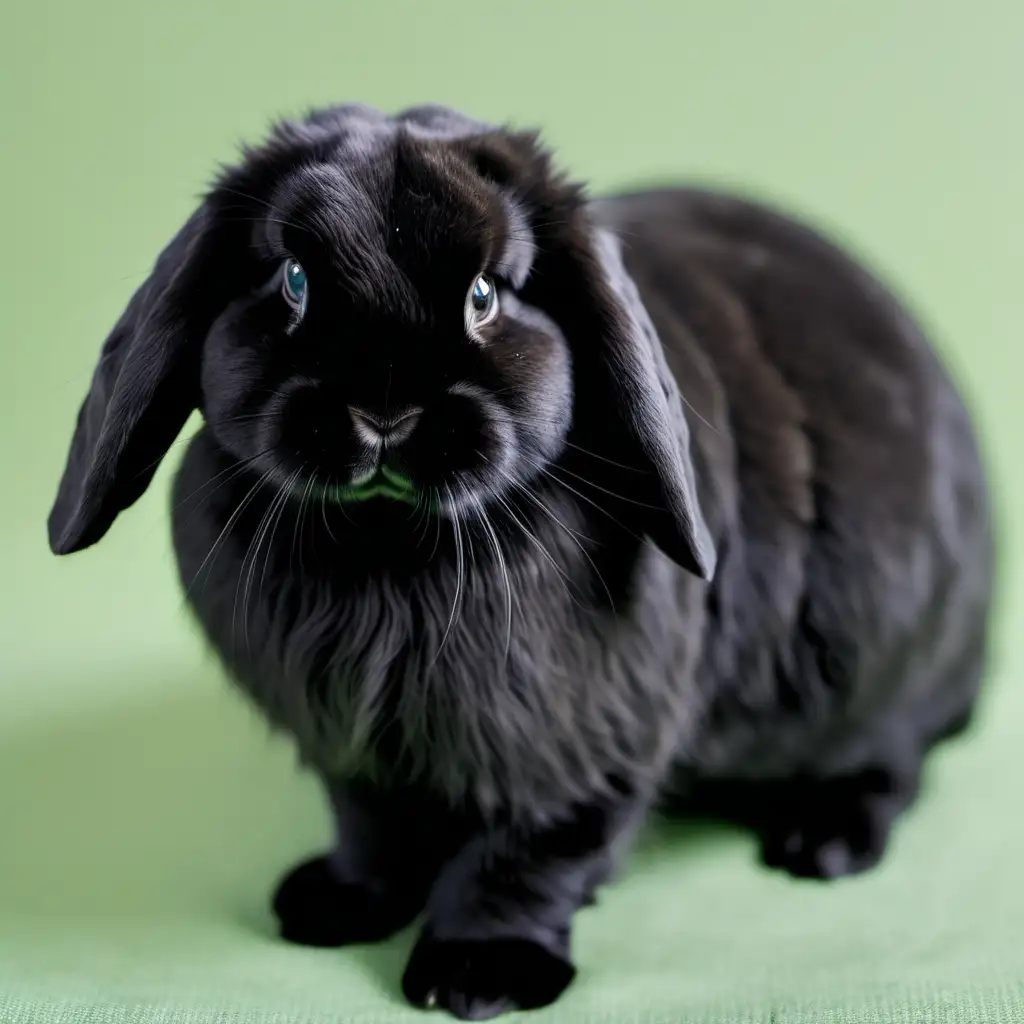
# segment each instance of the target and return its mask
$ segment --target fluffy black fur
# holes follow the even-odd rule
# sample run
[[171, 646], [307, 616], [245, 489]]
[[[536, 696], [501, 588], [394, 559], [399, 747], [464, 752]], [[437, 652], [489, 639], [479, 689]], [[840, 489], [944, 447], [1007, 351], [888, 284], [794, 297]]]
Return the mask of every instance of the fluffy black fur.
[[[93, 544], [140, 494], [193, 408], [206, 418], [176, 478], [173, 526], [182, 579], [199, 620], [233, 676], [323, 778], [338, 824], [335, 850], [288, 875], [274, 899], [285, 938], [320, 945], [377, 940], [426, 915], [403, 985], [409, 999], [471, 1020], [552, 1002], [571, 981], [570, 927], [651, 805], [660, 800], [738, 818], [760, 831], [765, 861], [799, 875], [830, 877], [864, 869], [882, 856], [892, 822], [913, 797], [927, 748], [968, 720], [982, 673], [993, 563], [985, 479], [966, 411], [918, 328], [873, 278], [808, 229], [752, 203], [690, 190], [665, 190], [592, 201], [553, 169], [535, 136], [494, 129], [437, 107], [387, 117], [367, 107], [339, 107], [282, 126], [222, 177], [158, 262], [109, 338], [82, 411], [49, 527], [52, 549], [63, 554]], [[355, 503], [348, 489], [384, 466], [415, 485], [416, 506], [381, 496]], [[466, 294], [481, 271], [496, 283], [500, 315], [477, 331], [465, 317]], [[299, 315], [281, 296], [282, 261], [293, 256], [307, 270], [309, 303]]]

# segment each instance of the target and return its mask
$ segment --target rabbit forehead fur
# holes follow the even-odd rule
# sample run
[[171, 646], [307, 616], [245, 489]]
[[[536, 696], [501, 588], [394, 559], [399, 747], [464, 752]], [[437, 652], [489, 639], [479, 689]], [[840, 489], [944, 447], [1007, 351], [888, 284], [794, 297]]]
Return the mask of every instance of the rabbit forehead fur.
[[[474, 172], [471, 150], [453, 143], [497, 136], [498, 130], [439, 107], [417, 108], [391, 118], [369, 107], [355, 106], [320, 112], [307, 120], [278, 125], [264, 148], [249, 151], [250, 164], [239, 169], [243, 181], [263, 167], [270, 173], [265, 217], [254, 217], [256, 241], [274, 252], [306, 248], [310, 235], [322, 246], [350, 297], [373, 309], [392, 305], [406, 317], [423, 319], [448, 299], [461, 300], [473, 275], [489, 264], [498, 266], [514, 285], [520, 285], [530, 270], [533, 249], [530, 225], [512, 190], [503, 189]], [[438, 289], [437, 267], [454, 264], [458, 296]], [[230, 191], [238, 171], [228, 173], [220, 185]]]

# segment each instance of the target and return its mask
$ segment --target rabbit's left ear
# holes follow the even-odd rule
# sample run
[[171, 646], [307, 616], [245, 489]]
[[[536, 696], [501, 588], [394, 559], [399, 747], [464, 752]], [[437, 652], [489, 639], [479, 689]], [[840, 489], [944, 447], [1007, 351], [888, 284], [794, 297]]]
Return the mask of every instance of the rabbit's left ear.
[[679, 388], [665, 359], [662, 346], [637, 289], [624, 264], [617, 236], [592, 222], [582, 190], [553, 169], [536, 133], [509, 131], [468, 135], [460, 144], [478, 172], [515, 196], [535, 221], [536, 260], [523, 294], [557, 321], [570, 343], [579, 399], [590, 403], [593, 420], [612, 423], [626, 449], [625, 457], [654, 484], [641, 486], [645, 500], [630, 505], [641, 529], [670, 558], [699, 577], [710, 581], [717, 565], [714, 544], [699, 503], [688, 428]]
[[701, 510], [690, 447], [690, 435], [679, 388], [665, 359], [662, 345], [634, 283], [623, 262], [618, 239], [606, 229], [585, 226], [579, 219], [571, 232], [572, 239], [561, 253], [558, 281], [572, 281], [566, 292], [573, 300], [561, 319], [568, 334], [575, 335], [574, 365], [588, 376], [584, 388], [598, 387], [600, 403], [612, 413], [625, 436], [630, 460], [651, 474], [652, 486], [643, 489], [646, 501], [633, 509], [645, 534], [671, 559], [704, 580], [711, 580], [716, 566], [715, 545]]
[[140, 286], [106, 340], [88, 392], [80, 410], [65, 469], [47, 525], [52, 552], [64, 555], [92, 545], [107, 532], [118, 513], [132, 504], [146, 489], [160, 462], [198, 402], [201, 346], [210, 325], [227, 303], [232, 260], [238, 260], [238, 251], [229, 251], [222, 227], [208, 202], [198, 209], [161, 253], [148, 279]]
[[657, 477], [664, 516], [654, 512], [645, 524], [648, 535], [672, 559], [704, 580], [712, 579], [717, 561], [713, 541], [700, 507], [690, 447], [690, 435], [679, 388], [666, 361], [662, 345], [634, 283], [623, 264], [618, 238], [602, 228], [594, 233], [594, 254], [599, 267], [596, 301], [605, 308], [605, 353], [623, 421], [641, 453], [645, 456]]

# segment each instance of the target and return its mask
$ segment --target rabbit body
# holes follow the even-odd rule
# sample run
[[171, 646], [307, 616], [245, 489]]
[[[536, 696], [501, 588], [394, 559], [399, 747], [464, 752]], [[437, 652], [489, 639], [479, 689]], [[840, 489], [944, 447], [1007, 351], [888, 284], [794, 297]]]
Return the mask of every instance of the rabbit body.
[[[745, 200], [689, 189], [646, 191], [587, 202], [551, 169], [535, 141], [501, 133], [433, 107], [388, 119], [364, 108], [340, 108], [279, 129], [274, 142], [221, 191], [250, 198], [303, 146], [299, 169], [338, 204], [334, 220], [308, 201], [300, 223], [347, 234], [334, 263], [364, 310], [386, 292], [394, 317], [329, 389], [330, 333], [315, 291], [286, 325], [275, 294], [175, 302], [220, 260], [209, 233], [186, 229], [165, 253], [164, 308], [143, 288], [107, 346], [127, 366], [112, 384], [98, 368], [50, 529], [55, 551], [92, 542], [147, 483], [102, 474], [103, 457], [142, 461], [196, 404], [209, 421], [190, 444], [174, 486], [173, 538], [189, 603], [232, 676], [322, 778], [338, 824], [336, 848], [292, 871], [274, 897], [284, 936], [317, 946], [384, 938], [425, 911], [427, 924], [404, 977], [408, 998], [471, 1019], [552, 1002], [574, 976], [569, 950], [572, 913], [590, 901], [648, 810], [657, 803], [736, 818], [759, 831], [765, 861], [801, 876], [830, 877], [866, 869], [881, 857], [895, 817], [914, 799], [926, 750], [967, 723], [982, 679], [993, 565], [986, 481], [968, 414], [916, 323], [871, 275], [807, 227]], [[500, 260], [498, 328], [466, 302], [466, 330], [492, 363], [467, 346], [430, 358], [424, 338], [439, 314], [418, 310], [414, 283], [444, 272], [445, 216], [418, 206], [426, 189], [420, 161], [466, 199], [467, 237], [491, 216]], [[385, 492], [389, 440], [397, 437], [398, 466], [426, 482], [435, 459], [463, 458], [462, 483], [423, 484], [415, 502], [337, 500], [361, 485], [360, 437], [385, 459], [364, 476]], [[272, 359], [304, 359], [313, 353], [256, 413], [236, 402]], [[172, 344], [179, 321], [200, 324], [205, 347], [188, 373]], [[134, 373], [148, 399], [121, 413], [117, 392]], [[264, 462], [266, 438], [301, 452], [287, 468]], [[355, 271], [350, 247], [380, 233], [383, 247]], [[264, 415], [274, 430], [245, 442], [242, 421]], [[422, 227], [436, 261], [401, 246]], [[357, 384], [372, 380], [382, 412], [370, 414]], [[131, 366], [140, 321], [149, 331], [146, 358]], [[354, 483], [330, 487], [342, 449]], [[327, 178], [326, 140], [333, 160], [362, 170]], [[490, 299], [490, 277], [470, 294], [482, 310]], [[354, 335], [372, 321], [361, 311], [347, 322]], [[368, 200], [392, 192], [386, 217]], [[435, 374], [439, 408], [424, 395]], [[289, 356], [277, 338], [295, 334]], [[309, 387], [301, 409], [291, 393]]]

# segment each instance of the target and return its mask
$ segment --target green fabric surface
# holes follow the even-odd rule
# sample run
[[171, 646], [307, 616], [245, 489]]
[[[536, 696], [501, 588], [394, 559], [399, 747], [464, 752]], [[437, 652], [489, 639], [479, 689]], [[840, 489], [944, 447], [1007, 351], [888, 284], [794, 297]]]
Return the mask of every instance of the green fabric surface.
[[811, 217], [880, 267], [921, 313], [976, 406], [997, 479], [1002, 527], [1002, 595], [992, 682], [977, 729], [931, 761], [926, 796], [900, 827], [884, 867], [867, 877], [832, 885], [802, 884], [757, 867], [753, 839], [729, 829], [671, 823], [652, 827], [622, 879], [577, 920], [578, 981], [563, 1002], [533, 1020], [616, 1023], [1024, 1022], [1024, 698], [1017, 531], [1024, 492], [1017, 451], [1024, 429], [1020, 235], [1024, 208], [1024, 7], [1018, 0], [817, 2], [813, 0], [596, 3], [550, 0], [517, 3], [238, 0], [218, 3], [73, 0], [5, 6], [0, 39], [2, 146], [0, 512], [0, 1020], [5, 1024], [363, 1024], [423, 1020], [402, 1004], [397, 983], [411, 936], [381, 947], [322, 952], [288, 947], [275, 940], [266, 901], [278, 873], [328, 840], [328, 820], [313, 782], [296, 769], [293, 754], [230, 689], [187, 616], [173, 576], [165, 496], [178, 445], [152, 489], [97, 548], [63, 561], [48, 555], [43, 528], [77, 410], [104, 335], [213, 170], [274, 116], [326, 101], [361, 99], [389, 109], [433, 99], [488, 119], [542, 125], [566, 165], [599, 188], [678, 177], [742, 186]]

